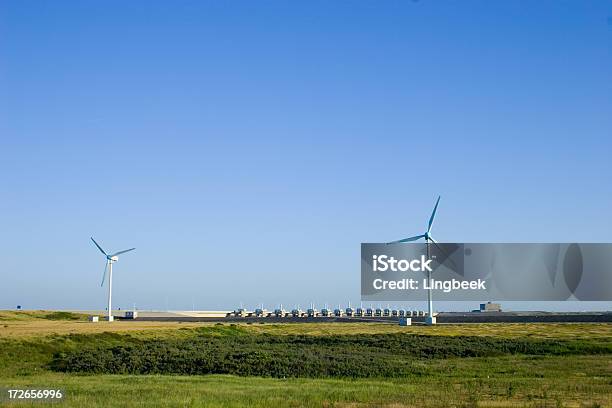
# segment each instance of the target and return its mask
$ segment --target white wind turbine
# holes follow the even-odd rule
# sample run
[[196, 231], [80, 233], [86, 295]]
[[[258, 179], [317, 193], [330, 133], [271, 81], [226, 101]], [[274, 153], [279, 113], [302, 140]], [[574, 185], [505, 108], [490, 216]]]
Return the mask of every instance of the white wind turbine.
[[[424, 238], [426, 242], [427, 259], [430, 259], [430, 243], [433, 243], [442, 253], [446, 253], [438, 244], [436, 240], [434, 240], [430, 233], [432, 228], [439, 202], [441, 197], [439, 195], [431, 215], [426, 232], [423, 234], [391, 242], [389, 244], [412, 242]], [[426, 323], [430, 325], [436, 323], [436, 319], [433, 315], [433, 304], [431, 284], [431, 271], [427, 271], [427, 279], [429, 283], [428, 296], [428, 315]], [[452, 263], [452, 260], [448, 260]]]
[[119, 251], [112, 254], [107, 254], [95, 240], [91, 236], [91, 239], [98, 249], [105, 255], [106, 259], [106, 263], [105, 267], [102, 281], [100, 286], [103, 286], [106, 275], [107, 268], [109, 270], [109, 274], [108, 285], [109, 289], [108, 294], [108, 320], [109, 322], [113, 321], [112, 310], [112, 267], [113, 263], [118, 261], [118, 255], [134, 250], [136, 248], [132, 248], [125, 250]]

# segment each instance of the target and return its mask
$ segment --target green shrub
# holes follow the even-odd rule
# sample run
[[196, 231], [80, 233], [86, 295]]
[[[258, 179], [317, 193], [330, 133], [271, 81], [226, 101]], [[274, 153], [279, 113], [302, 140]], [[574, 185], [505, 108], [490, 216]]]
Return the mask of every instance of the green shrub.
[[79, 314], [68, 312], [61, 312], [57, 311], [59, 312], [52, 312], [41, 316], [41, 318], [48, 320], [85, 320], [87, 316]]
[[105, 374], [231, 374], [243, 376], [289, 377], [404, 377], [416, 373], [410, 361], [429, 359], [498, 356], [512, 354], [544, 355], [587, 354], [611, 353], [611, 347], [578, 342], [519, 339], [504, 339], [476, 336], [426, 336], [407, 334], [337, 335], [323, 336], [254, 334], [246, 335], [244, 329], [236, 326], [197, 329], [196, 336], [186, 339], [146, 340], [135, 340], [126, 335], [123, 343], [113, 336], [92, 346], [80, 338], [73, 339], [84, 347], [75, 347], [55, 354], [50, 368], [57, 371]]

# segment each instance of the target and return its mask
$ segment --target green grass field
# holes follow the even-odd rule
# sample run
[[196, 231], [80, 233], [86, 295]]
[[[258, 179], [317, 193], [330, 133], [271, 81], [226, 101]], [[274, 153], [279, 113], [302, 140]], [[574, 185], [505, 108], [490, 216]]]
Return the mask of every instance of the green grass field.
[[[77, 314], [42, 312], [0, 312], [0, 387], [19, 388], [62, 388], [67, 398], [57, 406], [77, 407], [140, 406], [196, 407], [219, 406], [292, 407], [310, 406], [361, 407], [612, 407], [612, 324], [517, 324], [441, 325], [434, 327], [402, 327], [385, 324], [216, 324], [139, 322], [89, 323]], [[42, 403], [5, 403], [11, 406], [38, 406]], [[195, 370], [197, 375], [176, 374]]]

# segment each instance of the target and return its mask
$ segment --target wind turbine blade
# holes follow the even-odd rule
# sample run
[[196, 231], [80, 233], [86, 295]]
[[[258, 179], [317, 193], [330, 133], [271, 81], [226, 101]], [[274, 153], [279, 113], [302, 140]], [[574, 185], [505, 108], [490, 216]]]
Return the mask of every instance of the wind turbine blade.
[[106, 262], [105, 265], [103, 276], [103, 277], [101, 284], [101, 288], [102, 287], [105, 280], [107, 268], [108, 266], [108, 262]]
[[439, 196], [437, 200], [434, 208], [429, 221], [428, 228], [427, 232], [429, 233], [430, 231], [435, 218], [436, 213], [441, 196]]
[[425, 235], [417, 235], [419, 236], [415, 236], [403, 239], [397, 241], [389, 242], [388, 244], [402, 243], [416, 241], [420, 239], [425, 237]]
[[445, 255], [447, 260], [452, 264], [455, 269], [457, 269], [457, 266], [453, 260], [451, 259], [450, 254], [443, 249], [442, 248], [432, 237], [429, 237], [430, 241], [435, 245], [437, 249]]
[[129, 249], [117, 252], [111, 255], [111, 257], [119, 255], [133, 250], [137, 248], [131, 248]]
[[93, 242], [96, 246], [104, 255], [108, 256], [108, 255], [95, 240], [91, 237], [90, 237]]

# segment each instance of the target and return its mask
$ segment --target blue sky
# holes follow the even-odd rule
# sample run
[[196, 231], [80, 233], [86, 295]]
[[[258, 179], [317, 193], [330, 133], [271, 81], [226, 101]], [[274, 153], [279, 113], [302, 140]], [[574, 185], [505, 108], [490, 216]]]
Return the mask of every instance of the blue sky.
[[[384, 242], [421, 232], [437, 195], [443, 195], [434, 232], [441, 242], [611, 242], [612, 152], [612, 1], [471, 1], [420, 1], [373, 2], [132, 1], [86, 2], [2, 1], [0, 5], [0, 243], [2, 254], [0, 308], [102, 308], [107, 292], [99, 286], [105, 261], [88, 239], [92, 235], [109, 250], [138, 247], [115, 264], [114, 297], [117, 306], [173, 309], [234, 308], [237, 304], [335, 302], [359, 299], [359, 243]], [[584, 305], [547, 305], [552, 308], [610, 308], [610, 303]]]

